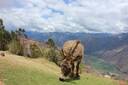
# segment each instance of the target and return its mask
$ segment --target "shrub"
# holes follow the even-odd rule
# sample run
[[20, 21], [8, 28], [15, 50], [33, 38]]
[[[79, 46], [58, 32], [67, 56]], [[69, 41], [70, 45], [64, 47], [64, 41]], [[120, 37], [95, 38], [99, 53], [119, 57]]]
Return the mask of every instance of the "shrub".
[[17, 40], [12, 40], [8, 46], [9, 47], [9, 51], [14, 54], [21, 55], [23, 55], [23, 48], [19, 41]]
[[31, 46], [30, 44], [31, 56], [29, 57], [33, 58], [37, 58], [42, 56], [41, 50], [36, 44], [32, 44]]
[[50, 61], [51, 61], [57, 64], [58, 66], [59, 64], [60, 61], [58, 61], [62, 58], [60, 58], [61, 56], [59, 51], [53, 48], [43, 48], [42, 51], [42, 56]]
[[51, 48], [49, 48], [48, 55], [48, 60], [51, 61], [56, 62], [56, 60], [57, 62], [56, 53], [55, 49]]

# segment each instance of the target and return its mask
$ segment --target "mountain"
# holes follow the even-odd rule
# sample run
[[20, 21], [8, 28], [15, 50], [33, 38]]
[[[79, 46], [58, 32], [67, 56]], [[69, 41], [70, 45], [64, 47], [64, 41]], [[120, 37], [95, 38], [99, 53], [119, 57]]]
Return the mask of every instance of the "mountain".
[[117, 34], [101, 33], [86, 33], [80, 32], [76, 33], [62, 32], [55, 32], [43, 33], [28, 31], [30, 32], [26, 32], [26, 33], [28, 36], [29, 37], [39, 41], [45, 41], [49, 38], [53, 38], [57, 45], [61, 47], [62, 47], [63, 43], [68, 40], [74, 39], [78, 39], [82, 41], [81, 42], [84, 44], [86, 51], [85, 50], [86, 54], [92, 55], [96, 54], [100, 52], [102, 52], [106, 50], [110, 50], [114, 48], [116, 48], [120, 46], [125, 45], [128, 43], [128, 33]]
[[[121, 74], [121, 73], [116, 67], [116, 65], [112, 64], [108, 62], [107, 62], [101, 58], [98, 58], [93, 56], [89, 56], [85, 55], [87, 56], [87, 60], [86, 58], [85, 61], [86, 65], [87, 65], [91, 66], [92, 70], [95, 70], [99, 73], [103, 73], [107, 74], [108, 73], [112, 73]], [[120, 76], [121, 76], [121, 75], [120, 74]]]
[[101, 58], [110, 63], [116, 65], [121, 72], [128, 74], [128, 43], [127, 45], [121, 46], [117, 48], [111, 50], [105, 51], [105, 52], [101, 54]]

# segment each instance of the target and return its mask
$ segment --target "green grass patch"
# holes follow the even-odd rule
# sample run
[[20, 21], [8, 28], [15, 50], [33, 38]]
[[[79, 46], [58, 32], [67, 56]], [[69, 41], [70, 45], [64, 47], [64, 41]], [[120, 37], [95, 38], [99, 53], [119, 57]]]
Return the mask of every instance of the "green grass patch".
[[[32, 64], [31, 67], [27, 68], [29, 67], [23, 65], [23, 66], [19, 64], [13, 64], [11, 63], [15, 63], [16, 62], [14, 61], [18, 59], [14, 59], [11, 60], [12, 62], [10, 63], [10, 60], [9, 60], [5, 59], [6, 60], [2, 59], [2, 61], [0, 58], [0, 79], [2, 79], [5, 84], [6, 85], [118, 85], [118, 82], [110, 79], [106, 79], [101, 77], [98, 77], [94, 75], [90, 74], [81, 74], [81, 79], [79, 80], [75, 80], [68, 82], [62, 82], [58, 80], [58, 75], [54, 74], [54, 72], [53, 73], [49, 73], [49, 71], [47, 72], [48, 71], [39, 70], [38, 68], [34, 69]], [[49, 63], [48, 64], [50, 65], [54, 67], [55, 67], [55, 64]], [[22, 60], [22, 58], [18, 58], [20, 59], [21, 62]], [[23, 61], [22, 64], [24, 64]], [[37, 61], [36, 63], [38, 63]], [[54, 71], [54, 69], [52, 70]], [[24, 59], [23, 60], [24, 62]]]
[[83, 75], [81, 78], [81, 80], [76, 80], [68, 82], [61, 82], [59, 81], [57, 76], [55, 75], [49, 75], [48, 73], [36, 71], [37, 70], [24, 68], [22, 67], [23, 68], [19, 67], [21, 68], [9, 69], [8, 70], [3, 73], [5, 74], [3, 74], [5, 79], [4, 81], [5, 85], [85, 85], [83, 84], [90, 85], [95, 85], [93, 84], [98, 85], [119, 85], [115, 83], [117, 82], [115, 82], [111, 80], [98, 78], [98, 77], [90, 75], [86, 74], [88, 75]]

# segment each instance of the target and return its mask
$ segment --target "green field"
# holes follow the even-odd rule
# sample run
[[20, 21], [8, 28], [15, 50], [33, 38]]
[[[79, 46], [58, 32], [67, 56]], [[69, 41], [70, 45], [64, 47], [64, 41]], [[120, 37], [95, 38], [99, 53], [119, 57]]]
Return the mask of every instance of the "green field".
[[60, 82], [58, 79], [58, 77], [60, 73], [60, 68], [53, 63], [41, 58], [39, 59], [31, 59], [20, 56], [13, 55], [9, 53], [6, 53], [6, 57], [0, 57], [0, 80], [6, 85], [119, 85], [117, 81], [110, 79], [99, 77], [96, 76], [91, 74], [87, 74], [83, 72], [82, 72], [80, 80], [75, 80], [67, 82]]

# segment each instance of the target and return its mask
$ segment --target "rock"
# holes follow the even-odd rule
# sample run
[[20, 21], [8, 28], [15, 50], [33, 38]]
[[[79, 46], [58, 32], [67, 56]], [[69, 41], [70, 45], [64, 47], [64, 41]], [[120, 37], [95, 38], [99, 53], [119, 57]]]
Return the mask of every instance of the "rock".
[[5, 53], [0, 53], [0, 55], [4, 57], [5, 55]]

